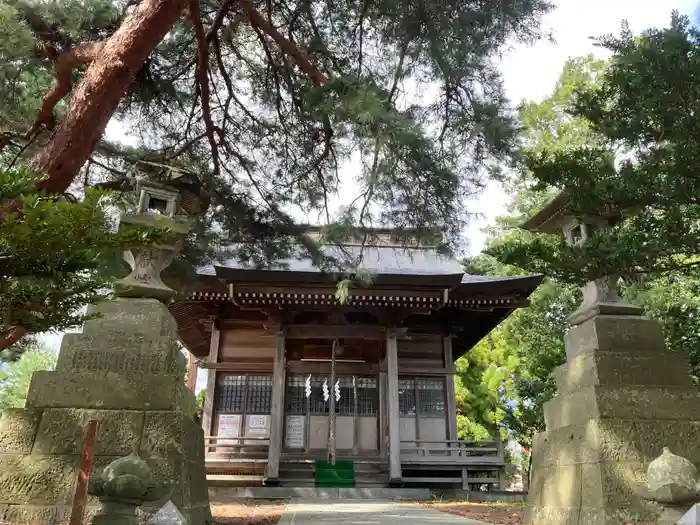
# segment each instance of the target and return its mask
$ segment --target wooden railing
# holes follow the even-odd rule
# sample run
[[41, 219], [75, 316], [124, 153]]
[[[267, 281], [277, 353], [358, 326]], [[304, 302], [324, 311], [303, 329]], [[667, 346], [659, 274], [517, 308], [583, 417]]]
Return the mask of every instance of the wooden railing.
[[269, 438], [256, 436], [227, 437], [223, 436], [204, 436], [206, 456], [223, 456], [227, 458], [240, 455], [244, 453], [246, 457], [262, 456], [267, 457]]
[[491, 465], [496, 466], [505, 464], [503, 446], [500, 441], [425, 440], [406, 440], [401, 442], [401, 463], [413, 464], [448, 463], [463, 465]]
[[[426, 440], [406, 440], [401, 442], [400, 460], [402, 464], [448, 464], [492, 466], [500, 466], [505, 464], [503, 446], [500, 441], [427, 440]], [[214, 460], [218, 459], [225, 460], [267, 458], [269, 438], [254, 436], [227, 437], [221, 436], [205, 436], [205, 443], [206, 456]]]

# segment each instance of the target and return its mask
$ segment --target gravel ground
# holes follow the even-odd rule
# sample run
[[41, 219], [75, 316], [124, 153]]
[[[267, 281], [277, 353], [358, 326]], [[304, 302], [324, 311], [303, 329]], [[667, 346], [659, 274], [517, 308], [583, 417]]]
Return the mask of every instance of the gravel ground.
[[279, 501], [241, 499], [235, 500], [228, 500], [212, 502], [211, 507], [215, 525], [276, 525], [284, 511], [285, 506], [285, 502]]

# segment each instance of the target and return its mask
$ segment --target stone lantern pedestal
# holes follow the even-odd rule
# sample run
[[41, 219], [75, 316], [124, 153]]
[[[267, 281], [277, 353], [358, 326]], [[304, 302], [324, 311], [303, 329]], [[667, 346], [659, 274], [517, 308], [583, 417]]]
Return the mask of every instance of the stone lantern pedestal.
[[[134, 271], [116, 285], [118, 298], [89, 308], [87, 313], [97, 313], [101, 316], [85, 323], [82, 333], [64, 335], [55, 370], [34, 373], [25, 409], [5, 411], [0, 418], [0, 521], [16, 524], [49, 525], [67, 523], [79, 464], [85, 423], [92, 418], [98, 421], [92, 478], [99, 478], [106, 465], [135, 450], [146, 462], [156, 482], [167, 484], [172, 490], [169, 498], [192, 525], [202, 525], [211, 520], [205, 471], [203, 430], [195, 421], [196, 399], [184, 382], [186, 360], [179, 347], [178, 328], [165, 303], [175, 293], [160, 281], [160, 271], [174, 258], [178, 248], [176, 242], [172, 245], [132, 251], [125, 256]], [[143, 182], [139, 187], [142, 204], [137, 215], [126, 218], [127, 222], [156, 220], [156, 214], [149, 215], [148, 206], [165, 205], [167, 216], [158, 215], [158, 220], [171, 221], [172, 232], [184, 234], [188, 229], [173, 217], [177, 211], [177, 192]], [[134, 523], [142, 523], [165, 502], [152, 501], [150, 506], [141, 507]], [[94, 496], [89, 502], [85, 523], [101, 506]], [[110, 504], [109, 495], [97, 494]]]
[[[667, 348], [660, 324], [642, 316], [642, 309], [624, 302], [618, 295], [613, 276], [588, 284], [584, 289], [584, 302], [569, 319], [571, 327], [565, 337], [567, 362], [553, 372], [558, 394], [544, 405], [546, 431], [536, 434], [533, 441], [531, 464], [532, 472], [525, 523], [529, 525], [609, 525], [659, 514], [660, 507], [647, 499], [646, 472], [649, 465], [666, 447], [700, 465], [700, 448], [696, 445], [700, 428], [700, 390], [692, 382], [687, 361]], [[531, 230], [552, 233], [561, 228], [571, 243], [579, 240], [570, 233], [581, 225], [560, 210], [549, 208], [525, 225]]]

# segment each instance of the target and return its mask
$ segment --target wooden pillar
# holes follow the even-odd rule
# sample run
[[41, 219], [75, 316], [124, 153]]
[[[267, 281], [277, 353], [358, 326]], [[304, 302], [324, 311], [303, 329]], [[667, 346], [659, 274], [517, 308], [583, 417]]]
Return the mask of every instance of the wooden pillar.
[[[505, 491], [507, 489], [506, 470], [505, 462], [500, 468], [498, 472], [498, 489]], [[504, 445], [503, 440], [500, 434], [500, 430], [497, 430], [498, 433], [496, 437], [497, 441], [498, 454], [499, 458], [504, 459], [505, 457]]]
[[[214, 408], [216, 385], [217, 373], [217, 369], [209, 368], [208, 373], [205, 400], [202, 417], [202, 427], [205, 436], [211, 436], [213, 433]], [[212, 322], [212, 326], [210, 344], [210, 351], [208, 359], [209, 363], [218, 363], [220, 344], [220, 319], [214, 318]]]
[[268, 449], [268, 459], [265, 471], [265, 479], [264, 484], [267, 486], [277, 486], [280, 484], [279, 475], [280, 460], [282, 445], [284, 418], [285, 363], [285, 336], [284, 331], [280, 329], [276, 333], [276, 348], [273, 367], [273, 382], [272, 386], [270, 435]]
[[194, 356], [188, 350], [187, 376], [187, 388], [194, 393], [196, 388], [197, 377], [198, 369], [196, 360]]
[[398, 353], [396, 332], [389, 330], [387, 333], [386, 348], [387, 362], [387, 389], [389, 432], [389, 470], [390, 476], [389, 487], [399, 487], [403, 486], [400, 458], [400, 427], [399, 404], [398, 357]]
[[388, 444], [388, 426], [386, 414], [387, 414], [386, 387], [386, 373], [383, 368], [384, 364], [382, 362], [382, 369], [378, 376], [379, 412], [378, 423], [379, 433], [378, 431], [380, 456], [383, 460], [387, 458]]
[[457, 411], [455, 395], [454, 375], [455, 367], [453, 358], [452, 343], [452, 335], [443, 336], [443, 343], [445, 366], [451, 373], [447, 374], [445, 378], [446, 384], [446, 388], [445, 392], [446, 396], [447, 418], [447, 440], [458, 440], [457, 429]]

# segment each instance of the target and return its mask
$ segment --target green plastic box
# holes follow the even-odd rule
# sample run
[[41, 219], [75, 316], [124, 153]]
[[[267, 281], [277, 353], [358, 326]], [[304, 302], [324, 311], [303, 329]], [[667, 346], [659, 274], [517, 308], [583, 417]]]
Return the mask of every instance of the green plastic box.
[[331, 465], [327, 460], [315, 460], [315, 487], [336, 488], [355, 487], [355, 478], [354, 465], [352, 461], [342, 460], [336, 460], [335, 465]]

